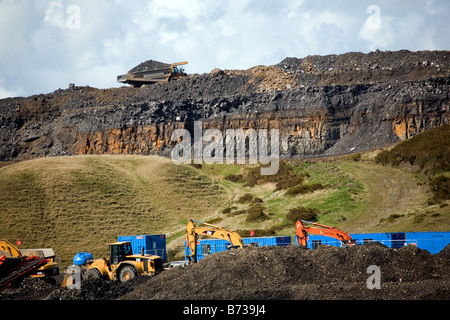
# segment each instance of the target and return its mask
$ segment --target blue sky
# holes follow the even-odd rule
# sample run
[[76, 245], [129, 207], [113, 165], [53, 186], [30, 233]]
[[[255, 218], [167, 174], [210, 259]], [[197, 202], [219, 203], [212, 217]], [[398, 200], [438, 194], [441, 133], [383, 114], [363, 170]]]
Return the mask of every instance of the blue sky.
[[357, 1], [261, 0], [148, 0], [0, 0], [0, 98], [48, 93], [72, 83], [100, 88], [117, 87], [116, 77], [142, 62], [151, 59], [167, 63], [187, 61], [186, 72], [191, 73], [206, 73], [217, 67], [223, 69], [246, 69], [258, 65], [273, 65], [288, 57], [304, 57], [310, 55], [338, 54], [353, 51], [368, 52], [376, 50], [450, 50], [450, 0]]

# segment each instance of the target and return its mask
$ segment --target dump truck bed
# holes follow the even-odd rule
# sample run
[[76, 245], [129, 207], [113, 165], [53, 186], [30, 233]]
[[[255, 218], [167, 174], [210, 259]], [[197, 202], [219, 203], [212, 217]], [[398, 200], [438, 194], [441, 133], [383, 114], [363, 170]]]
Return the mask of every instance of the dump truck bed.
[[177, 71], [176, 66], [187, 64], [187, 62], [179, 62], [170, 65], [166, 68], [133, 72], [130, 72], [126, 74], [117, 76], [117, 82], [122, 83], [135, 85], [150, 84], [158, 83], [163, 82], [168, 82], [171, 77], [178, 78], [182, 76], [180, 72]]

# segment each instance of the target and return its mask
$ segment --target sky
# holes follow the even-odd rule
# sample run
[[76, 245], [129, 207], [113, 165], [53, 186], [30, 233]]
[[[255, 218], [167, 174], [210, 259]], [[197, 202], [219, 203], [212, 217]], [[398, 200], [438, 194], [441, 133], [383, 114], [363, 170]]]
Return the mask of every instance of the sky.
[[289, 57], [303, 58], [309, 55], [341, 54], [352, 51], [367, 52], [377, 50], [450, 50], [450, 0], [324, 0], [64, 0], [0, 0], [0, 98], [31, 95], [52, 92], [60, 88], [65, 89], [70, 84], [100, 88], [118, 87], [117, 76], [150, 59], [167, 63], [189, 61], [185, 68], [187, 73], [208, 73], [215, 68], [226, 69], [246, 69], [259, 65], [274, 65]]

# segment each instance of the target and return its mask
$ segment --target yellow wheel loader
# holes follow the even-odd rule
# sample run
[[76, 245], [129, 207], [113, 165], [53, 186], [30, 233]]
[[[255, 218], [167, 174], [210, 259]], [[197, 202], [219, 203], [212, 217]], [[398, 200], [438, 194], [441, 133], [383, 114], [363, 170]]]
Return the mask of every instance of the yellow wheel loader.
[[99, 278], [113, 280], [118, 280], [122, 282], [126, 282], [131, 280], [140, 275], [152, 276], [163, 270], [162, 261], [161, 257], [155, 255], [133, 254], [130, 242], [117, 242], [109, 244], [110, 258], [94, 259], [90, 253], [79, 253], [74, 259], [74, 263], [79, 255], [81, 263], [69, 267], [66, 271], [61, 287], [72, 287], [79, 288], [79, 286], [81, 279], [86, 280], [95, 278]]

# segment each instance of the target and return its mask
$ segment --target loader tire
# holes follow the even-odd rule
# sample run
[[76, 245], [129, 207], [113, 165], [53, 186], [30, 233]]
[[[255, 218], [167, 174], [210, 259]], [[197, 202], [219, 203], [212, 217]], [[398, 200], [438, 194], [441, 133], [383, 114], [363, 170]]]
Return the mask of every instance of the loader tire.
[[101, 274], [99, 270], [95, 268], [94, 269], [90, 269], [85, 272], [83, 279], [86, 280], [95, 279], [99, 279], [101, 278]]
[[125, 266], [120, 270], [119, 277], [120, 282], [124, 283], [125, 282], [131, 281], [133, 279], [137, 277], [137, 272], [135, 268], [131, 266]]

